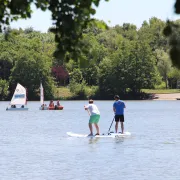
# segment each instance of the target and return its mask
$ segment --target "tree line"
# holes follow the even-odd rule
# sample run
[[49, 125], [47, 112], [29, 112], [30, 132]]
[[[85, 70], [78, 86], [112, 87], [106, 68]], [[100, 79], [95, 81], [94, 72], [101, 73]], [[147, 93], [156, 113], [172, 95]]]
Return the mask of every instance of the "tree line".
[[[57, 44], [54, 33], [50, 31], [47, 33], [43, 33], [36, 31], [32, 28], [20, 29], [15, 29], [7, 28], [4, 32], [0, 34], [0, 100], [5, 100], [11, 97], [17, 83], [18, 82], [28, 89], [28, 100], [34, 100], [39, 99], [39, 85], [41, 81], [44, 87], [46, 100], [52, 98], [57, 87], [66, 86], [73, 93], [75, 99], [83, 99], [89, 97], [100, 99], [112, 99], [115, 93], [126, 99], [145, 98], [141, 90], [146, 88], [150, 89], [157, 88], [179, 88], [178, 83], [180, 80], [180, 73], [170, 60], [169, 54], [170, 48], [168, 39], [163, 33], [167, 23], [153, 16], [148, 22], [144, 21], [142, 25], [139, 29], [133, 24], [125, 23], [121, 26], [117, 25], [113, 27], [109, 27], [105, 22], [96, 20], [90, 25], [82, 31], [82, 39], [76, 45], [76, 57], [73, 52], [68, 51], [62, 56], [54, 56], [57, 51]], [[180, 24], [180, 21], [175, 21], [176, 24]], [[69, 46], [64, 42], [63, 46]]]
[[[53, 27], [50, 28], [50, 31], [54, 33], [54, 38], [56, 42], [56, 49], [54, 55], [56, 57], [63, 58], [67, 52], [70, 52], [74, 59], [79, 56], [78, 47], [79, 41], [83, 35], [83, 30], [87, 28], [91, 24], [93, 19], [90, 17], [96, 13], [95, 7], [98, 7], [100, 3], [100, 0], [60, 0], [62, 1], [54, 0], [47, 1], [45, 0], [10, 0], [4, 0], [0, 2], [0, 33], [8, 27], [12, 21], [16, 21], [19, 19], [25, 19], [30, 18], [33, 12], [32, 8], [33, 6], [42, 11], [50, 10], [51, 14], [51, 18], [53, 21]], [[180, 27], [178, 23], [168, 20], [167, 19], [167, 24], [164, 30], [164, 34], [169, 38], [170, 42], [170, 57], [174, 66], [180, 68], [180, 42], [179, 37]], [[176, 14], [180, 14], [180, 0], [175, 0], [174, 7], [174, 11]], [[110, 1], [106, 0], [104, 1]]]

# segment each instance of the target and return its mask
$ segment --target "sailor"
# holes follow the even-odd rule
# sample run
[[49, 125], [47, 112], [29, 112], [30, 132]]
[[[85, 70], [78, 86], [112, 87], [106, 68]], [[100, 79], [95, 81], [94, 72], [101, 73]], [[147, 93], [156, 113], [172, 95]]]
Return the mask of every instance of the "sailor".
[[49, 106], [50, 109], [54, 109], [54, 104], [53, 100], [51, 100]]

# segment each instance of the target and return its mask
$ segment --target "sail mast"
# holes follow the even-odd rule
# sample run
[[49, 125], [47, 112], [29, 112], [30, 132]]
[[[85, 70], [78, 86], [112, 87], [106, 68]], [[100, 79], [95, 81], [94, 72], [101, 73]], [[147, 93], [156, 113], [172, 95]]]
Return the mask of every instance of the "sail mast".
[[44, 104], [44, 92], [43, 87], [41, 82], [40, 85], [40, 101], [41, 105]]

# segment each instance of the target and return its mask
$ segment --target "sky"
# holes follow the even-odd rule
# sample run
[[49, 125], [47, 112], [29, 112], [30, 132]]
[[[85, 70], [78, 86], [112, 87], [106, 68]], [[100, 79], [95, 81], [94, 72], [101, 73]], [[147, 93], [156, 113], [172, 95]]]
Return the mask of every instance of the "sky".
[[[105, 21], [109, 26], [121, 25], [124, 23], [130, 23], [135, 25], [139, 28], [140, 28], [144, 20], [149, 21], [150, 18], [155, 17], [165, 21], [168, 19], [173, 20], [180, 19], [180, 15], [175, 15], [174, 10], [174, 6], [175, 0], [109, 0], [109, 2], [105, 2], [104, 0], [101, 0], [99, 7], [96, 8], [96, 14], [94, 18]], [[49, 11], [43, 12], [40, 10], [36, 10], [34, 6], [33, 11], [34, 11], [32, 15], [31, 19], [23, 20], [19, 20], [10, 24], [11, 28], [21, 28], [23, 29], [31, 27], [35, 30], [43, 32], [47, 32], [48, 28], [52, 26], [51, 14]]]

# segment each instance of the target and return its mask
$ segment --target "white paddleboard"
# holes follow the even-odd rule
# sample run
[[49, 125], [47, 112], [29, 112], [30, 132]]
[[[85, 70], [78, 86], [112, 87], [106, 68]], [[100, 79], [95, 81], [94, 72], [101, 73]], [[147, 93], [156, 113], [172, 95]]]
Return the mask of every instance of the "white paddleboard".
[[97, 137], [110, 138], [108, 137], [112, 138], [123, 137], [129, 136], [132, 134], [129, 132], [124, 132], [123, 134], [121, 133], [114, 133], [106, 134], [98, 135], [94, 136], [96, 135], [92, 136], [88, 136], [88, 134], [79, 134], [71, 132], [67, 132], [67, 135], [71, 137]]

